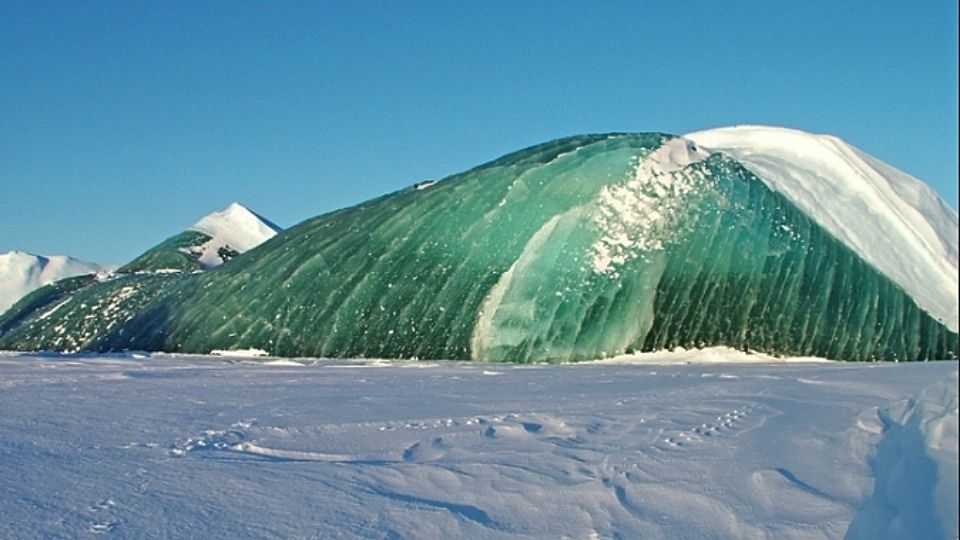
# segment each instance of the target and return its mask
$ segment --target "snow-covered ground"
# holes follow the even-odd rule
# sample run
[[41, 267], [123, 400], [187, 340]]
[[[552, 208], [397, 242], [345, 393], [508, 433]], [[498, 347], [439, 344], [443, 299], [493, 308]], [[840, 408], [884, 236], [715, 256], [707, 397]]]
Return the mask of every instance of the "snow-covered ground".
[[[149, 537], [212, 538], [784, 538], [956, 538], [957, 529], [957, 363], [879, 364], [804, 363], [515, 365], [274, 360], [267, 358], [39, 356], [4, 354], [0, 364], [0, 538]], [[691, 352], [674, 355], [672, 361], [697, 360]]]

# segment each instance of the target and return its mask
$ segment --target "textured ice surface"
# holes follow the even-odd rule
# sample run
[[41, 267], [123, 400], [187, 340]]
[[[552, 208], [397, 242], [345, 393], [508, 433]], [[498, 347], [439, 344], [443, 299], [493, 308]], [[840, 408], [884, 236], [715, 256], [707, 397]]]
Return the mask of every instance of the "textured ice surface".
[[[899, 364], [520, 365], [287, 360], [285, 365], [234, 358], [0, 356], [0, 537], [5, 538], [232, 538], [748, 538], [953, 539], [957, 536], [956, 362]], [[695, 363], [697, 352], [680, 355]]]
[[213, 350], [258, 349], [282, 356], [466, 359], [521, 362], [586, 360], [642, 351], [719, 346], [777, 354], [859, 360], [876, 359], [905, 360], [954, 358], [958, 336], [919, 307], [905, 288], [823, 227], [814, 213], [806, 212], [732, 158], [708, 151], [685, 139], [652, 133], [591, 135], [567, 138], [526, 149], [421, 189], [413, 187], [303, 222], [210, 272], [126, 277], [44, 296], [0, 320], [0, 347], [20, 349], [101, 350], [139, 349], [206, 353]]
[[958, 215], [926, 184], [890, 166], [835, 137], [812, 134], [790, 129], [759, 126], [739, 126], [691, 133], [684, 137], [706, 147], [726, 153], [740, 162], [776, 191], [782, 193], [814, 220], [907, 291], [919, 305], [956, 332], [958, 327]]

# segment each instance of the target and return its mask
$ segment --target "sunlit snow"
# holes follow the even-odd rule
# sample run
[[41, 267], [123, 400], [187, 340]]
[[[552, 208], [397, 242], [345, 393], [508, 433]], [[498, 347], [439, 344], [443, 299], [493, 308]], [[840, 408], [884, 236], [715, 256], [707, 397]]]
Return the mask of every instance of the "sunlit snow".
[[958, 326], [958, 215], [925, 183], [871, 156], [833, 136], [813, 134], [791, 129], [762, 126], [737, 126], [707, 130], [688, 134], [683, 137], [712, 150], [723, 151], [743, 164], [774, 190], [782, 193], [828, 231], [905, 289], [919, 305], [956, 333]]
[[198, 260], [205, 267], [209, 268], [217, 266], [223, 263], [223, 259], [218, 252], [223, 248], [236, 250], [241, 253], [253, 248], [282, 231], [280, 227], [261, 217], [237, 202], [231, 204], [224, 210], [212, 213], [206, 216], [193, 225], [191, 229], [208, 235], [212, 238], [203, 245]]
[[108, 270], [108, 267], [83, 261], [67, 256], [41, 256], [15, 251], [7, 253], [0, 254], [0, 313], [4, 312], [18, 300], [30, 292], [46, 284], [65, 278]]
[[618, 359], [626, 365], [497, 365], [465, 363], [187, 357], [155, 355], [99, 356], [0, 355], [0, 538], [150, 537], [201, 538], [845, 538], [956, 538], [957, 530], [957, 362], [895, 364], [789, 363], [716, 363], [727, 350], [706, 351], [704, 364], [696, 351], [677, 351], [646, 358]]

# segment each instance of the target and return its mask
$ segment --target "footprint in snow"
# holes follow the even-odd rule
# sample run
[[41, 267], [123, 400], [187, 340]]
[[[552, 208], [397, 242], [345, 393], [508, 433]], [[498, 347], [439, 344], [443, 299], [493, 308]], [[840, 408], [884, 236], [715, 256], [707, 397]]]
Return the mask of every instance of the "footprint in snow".
[[405, 449], [402, 456], [404, 462], [414, 462], [418, 463], [437, 460], [445, 455], [448, 448], [441, 437], [434, 437], [430, 442], [423, 441], [417, 442]]
[[96, 534], [106, 534], [111, 533], [115, 531], [118, 525], [118, 523], [114, 521], [108, 521], [104, 522], [100, 522], [94, 523], [89, 527], [89, 532]]
[[114, 532], [118, 527], [120, 522], [113, 515], [117, 504], [115, 500], [111, 498], [107, 498], [99, 501], [87, 508], [92, 513], [100, 517], [89, 524], [88, 531], [94, 534], [106, 534]]
[[680, 448], [704, 442], [715, 437], [727, 435], [734, 435], [738, 432], [762, 423], [762, 417], [758, 419], [752, 414], [754, 410], [754, 406], [746, 406], [737, 408], [717, 416], [713, 421], [702, 423], [694, 427], [665, 435], [660, 442], [668, 448]]

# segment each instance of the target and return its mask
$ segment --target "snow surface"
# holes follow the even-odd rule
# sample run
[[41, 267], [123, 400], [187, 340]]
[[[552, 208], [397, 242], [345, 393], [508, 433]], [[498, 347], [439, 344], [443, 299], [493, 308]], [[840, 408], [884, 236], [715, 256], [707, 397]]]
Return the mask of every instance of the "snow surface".
[[954, 331], [958, 330], [958, 216], [927, 184], [832, 136], [813, 134], [791, 129], [760, 126], [735, 126], [696, 132], [682, 136], [702, 146], [726, 153], [740, 162], [759, 177], [772, 189], [783, 194], [828, 231], [907, 291], [921, 307]]
[[[0, 538], [166, 537], [221, 538], [949, 538], [957, 537], [957, 363], [866, 364], [820, 363], [651, 365], [510, 365], [297, 359], [285, 361], [133, 354], [126, 356], [0, 355]], [[697, 361], [694, 351], [678, 351], [661, 362]]]
[[21, 298], [30, 292], [42, 286], [64, 278], [93, 273], [109, 271], [109, 267], [87, 262], [67, 256], [41, 256], [18, 251], [0, 254], [0, 313], [4, 312]]
[[238, 203], [234, 202], [222, 211], [212, 213], [206, 216], [193, 225], [190, 229], [206, 234], [212, 238], [202, 246], [202, 252], [197, 259], [206, 268], [216, 267], [224, 262], [218, 254], [218, 250], [223, 247], [230, 248], [242, 253], [262, 243], [283, 230], [279, 227]]

